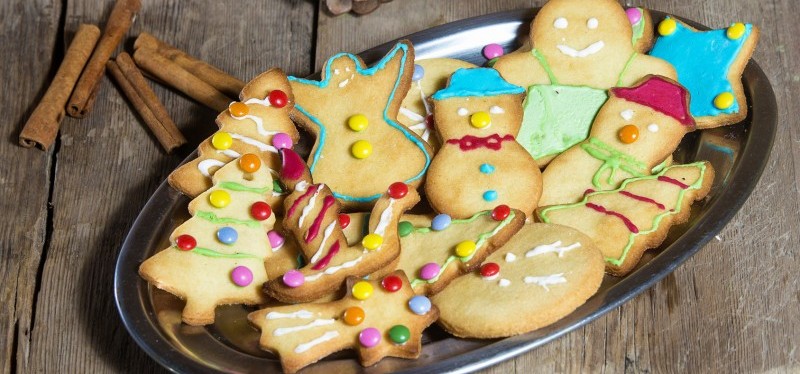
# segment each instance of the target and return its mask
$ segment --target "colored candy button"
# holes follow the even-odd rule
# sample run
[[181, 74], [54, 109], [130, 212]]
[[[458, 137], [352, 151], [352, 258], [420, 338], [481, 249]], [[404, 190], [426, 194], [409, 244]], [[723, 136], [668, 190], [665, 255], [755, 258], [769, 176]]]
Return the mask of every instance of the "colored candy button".
[[431, 262], [424, 265], [420, 270], [420, 278], [424, 280], [430, 280], [438, 276], [441, 270], [440, 266], [436, 263]]
[[476, 251], [477, 247], [475, 242], [471, 241], [463, 241], [456, 245], [455, 251], [456, 255], [463, 258], [472, 255]]
[[506, 205], [499, 205], [493, 209], [491, 214], [492, 218], [496, 221], [501, 221], [506, 219], [510, 214], [510, 207]]
[[271, 231], [268, 231], [267, 235], [270, 245], [273, 250], [280, 248], [284, 243], [285, 239], [278, 231], [274, 230], [269, 230]]
[[348, 227], [351, 221], [351, 219], [349, 215], [343, 213], [338, 215], [338, 222], [342, 229], [344, 229]]
[[388, 195], [393, 199], [400, 199], [406, 196], [408, 192], [408, 187], [405, 183], [401, 182], [395, 182], [390, 185], [388, 189]]
[[272, 90], [268, 96], [268, 100], [271, 106], [278, 108], [283, 108], [288, 102], [288, 97], [286, 93], [280, 90]]
[[413, 224], [407, 221], [402, 221], [398, 223], [398, 233], [400, 237], [404, 237], [412, 233], [412, 232], [414, 228]]
[[499, 57], [503, 55], [504, 53], [503, 47], [500, 44], [492, 43], [485, 46], [482, 51], [485, 58], [490, 60]]
[[449, 215], [445, 214], [439, 214], [432, 219], [431, 225], [431, 229], [435, 231], [441, 231], [446, 229], [452, 223], [452, 219]]
[[396, 292], [402, 288], [402, 280], [398, 276], [391, 275], [384, 277], [381, 283], [382, 287], [389, 292]]
[[365, 281], [356, 282], [352, 288], [352, 293], [353, 297], [359, 300], [365, 300], [371, 296], [373, 292], [373, 286], [369, 282]]
[[381, 235], [372, 233], [365, 236], [362, 240], [362, 244], [366, 249], [370, 250], [374, 250], [380, 247], [383, 243], [383, 239]]
[[480, 172], [484, 174], [490, 174], [494, 172], [495, 171], [495, 167], [493, 165], [486, 163], [482, 164], [481, 164], [479, 168]]
[[212, 136], [211, 141], [213, 147], [218, 150], [224, 150], [229, 149], [232, 145], [233, 139], [229, 133], [225, 132], [217, 132]]
[[471, 115], [470, 120], [471, 125], [476, 128], [481, 129], [486, 127], [491, 124], [491, 117], [489, 113], [483, 111], [479, 111]]
[[348, 118], [348, 127], [352, 130], [358, 132], [362, 131], [366, 129], [368, 125], [368, 121], [367, 117], [362, 114], [357, 114]]
[[379, 330], [375, 328], [371, 327], [365, 329], [360, 332], [359, 337], [359, 341], [362, 346], [369, 348], [376, 346], [380, 342], [381, 338], [381, 334]]
[[421, 65], [415, 64], [414, 66], [414, 70], [412, 76], [412, 81], [415, 82], [421, 80], [424, 76], [425, 72], [423, 67]]
[[257, 171], [261, 166], [261, 160], [257, 155], [250, 153], [242, 155], [239, 159], [239, 165], [242, 170], [248, 173], [252, 173]]
[[268, 219], [271, 216], [272, 212], [271, 208], [268, 203], [261, 201], [257, 201], [251, 205], [250, 213], [253, 218], [260, 221]]
[[402, 325], [396, 325], [389, 329], [389, 336], [392, 341], [397, 344], [404, 344], [409, 340], [410, 336], [410, 330], [406, 326]]
[[637, 126], [633, 125], [626, 125], [621, 128], [618, 134], [619, 139], [622, 143], [629, 144], [633, 143], [638, 140], [639, 134], [639, 130]]
[[291, 138], [288, 134], [284, 133], [278, 133], [273, 136], [272, 141], [272, 145], [277, 149], [281, 149], [285, 148], [289, 149], [293, 147], [293, 142]]
[[251, 284], [253, 280], [253, 273], [248, 267], [244, 266], [236, 266], [231, 272], [231, 281], [238, 286], [243, 287], [247, 286]]
[[408, 303], [409, 307], [411, 311], [418, 315], [423, 315], [429, 312], [431, 308], [431, 302], [426, 296], [418, 295], [411, 298]]
[[288, 270], [282, 277], [283, 283], [289, 287], [294, 288], [298, 287], [304, 284], [305, 280], [304, 275], [300, 271], [294, 270]]
[[178, 248], [185, 251], [189, 251], [195, 248], [197, 244], [196, 239], [192, 236], [187, 234], [183, 234], [176, 238], [176, 244]]
[[714, 97], [714, 106], [718, 109], [722, 110], [730, 108], [734, 104], [735, 98], [733, 94], [729, 92], [724, 92]]
[[370, 156], [372, 152], [372, 145], [367, 141], [363, 140], [359, 140], [354, 143], [351, 147], [351, 152], [353, 156], [358, 159], [364, 159]]
[[746, 26], [742, 23], [734, 23], [734, 24], [730, 26], [727, 30], [726, 34], [729, 39], [734, 40], [740, 39], [744, 35], [746, 31]]
[[480, 269], [480, 273], [482, 277], [487, 278], [495, 276], [499, 274], [500, 268], [498, 264], [496, 263], [490, 262], [482, 265]]
[[482, 196], [485, 201], [490, 202], [494, 201], [498, 198], [498, 193], [494, 190], [488, 190], [484, 192]]
[[217, 208], [223, 208], [229, 204], [230, 204], [231, 200], [230, 194], [226, 191], [222, 190], [215, 190], [209, 194], [208, 198], [211, 205]]
[[235, 243], [238, 239], [238, 232], [234, 228], [225, 226], [217, 230], [216, 234], [217, 238], [220, 242], [224, 244], [231, 245]]
[[346, 309], [343, 315], [343, 320], [347, 325], [354, 326], [358, 325], [363, 322], [365, 317], [365, 313], [363, 309], [359, 307], [355, 306], [354, 307], [350, 307]]
[[668, 36], [672, 34], [676, 31], [677, 27], [677, 24], [675, 20], [669, 18], [664, 20], [659, 24], [658, 29], [659, 34], [663, 36]]
[[630, 8], [626, 9], [626, 14], [632, 26], [636, 24], [641, 20], [642, 16], [642, 15], [641, 11], [637, 8]]
[[235, 102], [229, 105], [229, 111], [232, 116], [237, 117], [241, 117], [245, 116], [250, 113], [249, 112], [249, 108], [247, 104], [240, 102]]

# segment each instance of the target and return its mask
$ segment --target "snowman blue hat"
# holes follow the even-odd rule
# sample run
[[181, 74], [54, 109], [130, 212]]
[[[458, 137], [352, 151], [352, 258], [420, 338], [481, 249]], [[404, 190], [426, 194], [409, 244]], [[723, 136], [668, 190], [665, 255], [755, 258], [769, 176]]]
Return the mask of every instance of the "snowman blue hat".
[[501, 77], [497, 70], [490, 68], [460, 68], [453, 73], [446, 88], [438, 91], [431, 97], [435, 100], [440, 100], [452, 98], [473, 97], [484, 97], [501, 95], [520, 94], [525, 92], [524, 88], [509, 83]]

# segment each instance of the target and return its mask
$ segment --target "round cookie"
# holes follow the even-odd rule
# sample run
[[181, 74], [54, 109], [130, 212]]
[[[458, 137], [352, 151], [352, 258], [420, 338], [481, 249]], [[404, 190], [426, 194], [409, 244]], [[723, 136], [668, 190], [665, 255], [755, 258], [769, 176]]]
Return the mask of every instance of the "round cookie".
[[571, 313], [597, 291], [603, 279], [604, 262], [600, 252], [590, 239], [576, 230], [564, 226], [547, 224], [530, 224], [524, 226], [505, 246], [488, 257], [480, 269], [455, 280], [444, 290], [431, 299], [440, 311], [439, 323], [450, 333], [459, 337], [480, 338], [496, 338], [522, 334], [548, 325]]

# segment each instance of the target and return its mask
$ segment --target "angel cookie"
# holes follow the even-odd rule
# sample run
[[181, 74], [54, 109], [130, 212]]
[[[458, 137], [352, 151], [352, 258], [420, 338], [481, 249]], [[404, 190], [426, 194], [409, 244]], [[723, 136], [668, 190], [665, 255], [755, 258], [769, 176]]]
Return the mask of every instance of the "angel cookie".
[[616, 190], [608, 191], [588, 192], [581, 202], [545, 207], [537, 209], [538, 218], [541, 222], [562, 224], [573, 227], [586, 234], [596, 242], [606, 260], [606, 272], [620, 276], [629, 273], [638, 263], [645, 250], [656, 247], [662, 243], [672, 225], [683, 223], [688, 219], [690, 206], [694, 201], [702, 199], [709, 193], [714, 177], [714, 170], [709, 162], [698, 162], [690, 164], [669, 166], [657, 174], [628, 179]]
[[381, 279], [361, 280], [355, 277], [349, 277], [346, 283], [347, 295], [338, 301], [267, 308], [251, 313], [247, 319], [261, 331], [259, 343], [261, 348], [277, 353], [285, 371], [292, 373], [333, 353], [345, 349], [355, 349], [362, 366], [372, 366], [385, 357], [417, 358], [422, 351], [421, 342], [421, 332], [438, 318], [438, 311], [425, 296], [415, 296], [404, 273], [399, 270]]
[[739, 122], [747, 116], [747, 105], [741, 78], [742, 73], [756, 46], [759, 36], [759, 29], [751, 24], [735, 23], [727, 28], [707, 31], [698, 31], [669, 16], [658, 25], [659, 36], [650, 54], [672, 63], [678, 73], [678, 81], [688, 89], [692, 96], [690, 110], [696, 121], [699, 129], [711, 128]]
[[289, 114], [293, 107], [293, 98], [287, 77], [280, 69], [271, 69], [256, 77], [245, 86], [240, 95], [241, 102], [230, 103], [228, 110], [220, 113], [216, 120], [220, 130], [199, 145], [197, 158], [177, 168], [168, 178], [169, 184], [186, 195], [194, 197], [211, 187], [211, 177], [217, 169], [244, 153], [258, 153], [265, 162], [264, 167], [273, 170], [277, 169], [280, 161], [277, 152], [277, 147], [291, 147], [299, 138], [299, 133], [290, 119]]
[[284, 147], [281, 151], [282, 165], [280, 175], [281, 181], [292, 193], [284, 200], [285, 216], [283, 222], [284, 228], [293, 234], [305, 259], [302, 269], [288, 271], [279, 279], [275, 279], [264, 284], [264, 291], [274, 298], [286, 303], [309, 302], [331, 294], [339, 289], [347, 276], [364, 276], [384, 267], [399, 254], [399, 237], [397, 233], [397, 223], [401, 214], [419, 201], [419, 196], [414, 189], [401, 182], [393, 183], [375, 204], [369, 220], [369, 233], [355, 246], [348, 245], [339, 220], [339, 204], [326, 184], [313, 184], [305, 162], [293, 151]]
[[409, 89], [414, 68], [414, 49], [408, 41], [402, 41], [394, 46], [385, 57], [368, 69], [359, 57], [345, 53], [337, 54], [327, 61], [323, 69], [321, 81], [289, 77], [296, 101], [292, 117], [316, 138], [308, 163], [315, 181], [329, 186], [335, 198], [347, 208], [372, 207], [391, 183], [401, 181], [413, 187], [419, 186], [430, 163], [431, 153], [429, 145], [412, 131], [396, 121], [399, 108]]
[[282, 259], [285, 265], [275, 264], [278, 269], [292, 266], [292, 259], [274, 255], [267, 233], [274, 227], [275, 219], [270, 206], [265, 200], [272, 192], [273, 181], [270, 171], [263, 165], [267, 162], [254, 154], [245, 154], [239, 159], [220, 168], [214, 176], [214, 186], [190, 202], [189, 210], [193, 217], [176, 228], [170, 237], [171, 245], [143, 262], [139, 269], [140, 275], [154, 286], [171, 293], [186, 301], [182, 314], [183, 322], [192, 325], [202, 325], [214, 323], [216, 305], [239, 304], [253, 305], [263, 303], [265, 299], [260, 286], [270, 278], [281, 274], [268, 274], [265, 270], [265, 262]]
[[441, 310], [439, 324], [455, 336], [474, 338], [496, 338], [522, 334], [548, 325], [571, 313], [597, 291], [603, 279], [604, 263], [601, 254], [590, 238], [574, 229], [564, 226], [535, 223], [526, 225], [499, 250], [488, 257], [479, 270], [470, 273], [455, 280], [442, 292], [432, 297], [432, 302]]
[[442, 142], [442, 147], [434, 158], [429, 169], [425, 189], [431, 206], [438, 212], [445, 213], [455, 218], [467, 218], [478, 212], [491, 209], [501, 204], [520, 210], [530, 216], [537, 205], [541, 191], [541, 174], [535, 161], [515, 139], [522, 119], [521, 105], [525, 89], [510, 84], [501, 78], [497, 71], [489, 68], [458, 69], [451, 77], [447, 87], [433, 95], [435, 119], [437, 130]]
[[664, 77], [648, 76], [634, 87], [610, 89], [610, 97], [597, 114], [588, 139], [572, 147], [555, 158], [543, 173], [543, 191], [539, 206], [573, 203], [580, 200], [586, 192], [616, 189], [624, 179], [650, 175], [654, 169], [670, 157], [686, 133], [695, 130], [694, 120], [689, 113], [689, 94], [682, 86]]
[[650, 73], [676, 79], [675, 69], [666, 61], [637, 52], [632, 43], [632, 26], [627, 13], [615, 0], [550, 0], [539, 12], [532, 23], [530, 39], [534, 47], [529, 53], [513, 53], [499, 58], [494, 66], [508, 82], [527, 88], [523, 121], [518, 140], [542, 166], [556, 155], [586, 138], [595, 115], [607, 98], [606, 89], [618, 86], [629, 86]]

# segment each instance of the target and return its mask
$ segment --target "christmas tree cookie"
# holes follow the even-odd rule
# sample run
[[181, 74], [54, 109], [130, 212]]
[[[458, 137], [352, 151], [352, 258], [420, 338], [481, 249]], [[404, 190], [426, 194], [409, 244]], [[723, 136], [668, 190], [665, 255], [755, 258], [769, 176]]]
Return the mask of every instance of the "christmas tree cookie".
[[662, 243], [672, 225], [683, 223], [688, 219], [690, 206], [694, 201], [702, 199], [709, 193], [714, 177], [714, 170], [709, 162], [697, 162], [691, 164], [670, 166], [656, 174], [628, 179], [617, 189], [610, 191], [590, 192], [578, 203], [545, 207], [537, 209], [538, 219], [543, 222], [561, 224], [573, 227], [586, 234], [595, 241], [605, 258], [607, 272], [620, 276], [627, 274], [636, 266], [645, 250], [656, 247]]
[[672, 17], [668, 17], [658, 25], [659, 36], [650, 54], [672, 63], [678, 73], [678, 81], [688, 89], [692, 96], [690, 110], [700, 129], [717, 127], [739, 122], [747, 116], [747, 105], [741, 78], [742, 73], [756, 46], [759, 36], [759, 29], [751, 24], [735, 23], [727, 28], [708, 31], [698, 31]]
[[397, 225], [400, 215], [419, 201], [419, 196], [415, 190], [400, 182], [393, 183], [375, 204], [369, 220], [369, 232], [357, 245], [349, 246], [345, 238], [339, 219], [339, 204], [326, 184], [313, 184], [309, 171], [302, 159], [294, 151], [285, 148], [280, 150], [282, 161], [280, 176], [282, 182], [291, 192], [284, 201], [285, 215], [282, 226], [293, 235], [304, 257], [305, 266], [297, 270], [291, 270], [264, 285], [264, 291], [274, 298], [286, 303], [308, 302], [332, 294], [340, 288], [345, 278], [349, 276], [364, 276], [384, 267], [398, 256], [400, 247]]
[[534, 223], [526, 225], [499, 250], [488, 257], [479, 269], [456, 279], [443, 291], [432, 297], [432, 302], [441, 310], [439, 324], [455, 336], [475, 338], [496, 338], [522, 334], [548, 325], [571, 313], [597, 291], [602, 281], [604, 272], [604, 262], [599, 250], [587, 236], [567, 226]]
[[211, 177], [218, 168], [245, 153], [257, 153], [265, 162], [264, 167], [274, 170], [279, 166], [278, 147], [291, 147], [299, 138], [299, 133], [290, 119], [289, 114], [293, 107], [293, 98], [287, 77], [280, 69], [271, 69], [256, 77], [245, 86], [240, 95], [241, 102], [230, 103], [228, 110], [220, 113], [216, 120], [220, 130], [199, 144], [197, 158], [177, 168], [168, 178], [169, 184], [186, 195], [194, 197], [211, 187]]
[[610, 90], [610, 97], [598, 113], [588, 139], [574, 146], [554, 159], [543, 173], [543, 191], [539, 206], [574, 203], [580, 200], [587, 191], [598, 191], [616, 189], [625, 178], [649, 176], [654, 169], [668, 159], [686, 133], [695, 130], [694, 122], [689, 112], [689, 94], [682, 86], [664, 77], [648, 76], [632, 88], [615, 88]]
[[402, 41], [394, 46], [385, 57], [370, 68], [366, 68], [362, 60], [356, 56], [345, 53], [337, 54], [327, 61], [323, 69], [321, 81], [289, 77], [296, 101], [293, 117], [299, 125], [313, 134], [315, 141], [308, 163], [315, 182], [329, 185], [335, 198], [347, 208], [367, 208], [374, 205], [391, 183], [401, 181], [412, 187], [419, 186], [430, 162], [431, 150], [428, 144], [412, 131], [396, 121], [399, 108], [409, 89], [414, 69], [414, 53], [410, 42]]
[[425, 296], [415, 296], [404, 273], [397, 271], [381, 279], [363, 280], [350, 276], [346, 283], [347, 295], [342, 299], [334, 302], [304, 304], [262, 309], [248, 315], [249, 321], [262, 331], [259, 344], [262, 349], [277, 353], [286, 372], [292, 373], [333, 353], [345, 349], [355, 349], [362, 366], [372, 366], [385, 357], [417, 358], [421, 352], [421, 335], [423, 330], [437, 319], [438, 311]]
[[521, 105], [525, 89], [510, 84], [501, 78], [497, 71], [489, 68], [458, 69], [451, 77], [447, 87], [433, 95], [436, 127], [443, 145], [434, 158], [429, 169], [425, 187], [426, 194], [431, 205], [437, 212], [445, 213], [455, 218], [467, 218], [480, 211], [489, 210], [498, 205], [507, 205], [531, 216], [541, 193], [541, 174], [534, 159], [515, 139], [522, 118]]
[[280, 258], [284, 268], [293, 264], [284, 257], [276, 254], [270, 244], [268, 232], [273, 229], [275, 218], [270, 205], [265, 201], [272, 193], [273, 180], [269, 169], [263, 165], [267, 162], [255, 154], [245, 154], [241, 158], [222, 167], [214, 175], [212, 188], [201, 194], [189, 203], [189, 211], [192, 217], [174, 230], [170, 237], [170, 246], [143, 262], [139, 270], [140, 275], [154, 286], [171, 293], [186, 301], [182, 314], [183, 322], [192, 325], [213, 324], [216, 305], [239, 304], [253, 305], [262, 303], [266, 300], [260, 286], [271, 277], [278, 276], [282, 273], [267, 274], [264, 263]]
[[606, 92], [609, 88], [634, 84], [646, 75], [655, 74], [676, 79], [675, 69], [666, 61], [642, 54], [633, 47], [632, 14], [628, 14], [616, 0], [600, 0], [589, 3], [582, 0], [550, 0], [537, 14], [531, 25], [530, 44], [535, 47], [525, 53], [514, 53], [500, 57], [494, 66], [506, 80], [527, 89], [523, 121], [518, 140], [542, 166], [555, 156], [587, 137], [594, 117], [607, 98]]

